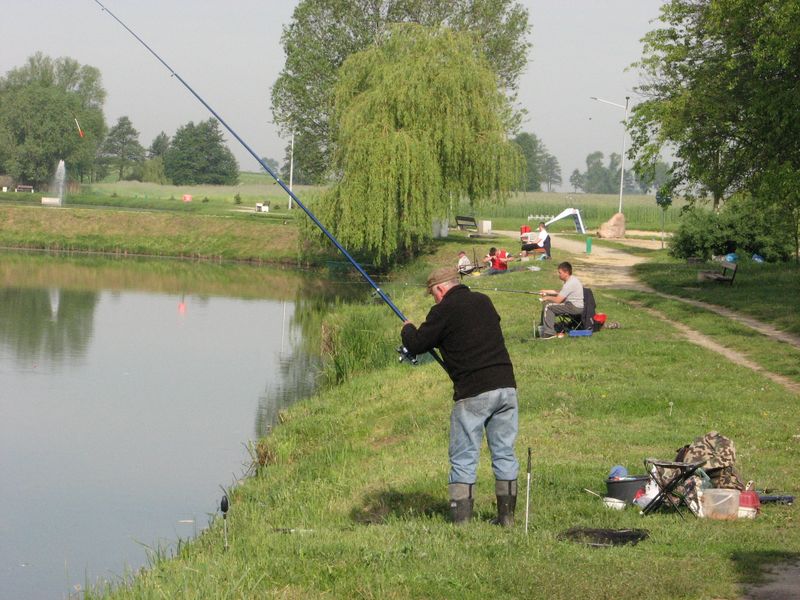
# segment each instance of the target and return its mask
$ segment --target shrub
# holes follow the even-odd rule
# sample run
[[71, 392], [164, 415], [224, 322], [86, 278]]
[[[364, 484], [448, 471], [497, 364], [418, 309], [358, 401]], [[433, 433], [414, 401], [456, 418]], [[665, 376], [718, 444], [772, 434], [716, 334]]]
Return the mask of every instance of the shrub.
[[695, 207], [684, 211], [678, 229], [671, 242], [669, 252], [673, 257], [685, 259], [691, 257], [698, 257], [708, 260], [715, 254], [721, 254], [728, 250], [728, 231], [719, 214], [709, 210]]
[[735, 252], [741, 257], [749, 257], [756, 253], [771, 262], [788, 260], [791, 255], [792, 241], [790, 233], [783, 225], [784, 217], [777, 208], [758, 204], [749, 196], [736, 196], [727, 201], [719, 213], [696, 206], [683, 211], [680, 224], [670, 244], [670, 254], [677, 258], [701, 257], [707, 261], [713, 255], [720, 255]]

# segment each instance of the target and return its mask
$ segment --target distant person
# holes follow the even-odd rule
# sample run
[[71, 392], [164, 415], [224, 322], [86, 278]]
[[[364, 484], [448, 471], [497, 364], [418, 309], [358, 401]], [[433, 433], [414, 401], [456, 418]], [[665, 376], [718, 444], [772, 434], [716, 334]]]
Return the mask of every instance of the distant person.
[[557, 270], [559, 279], [564, 283], [560, 291], [542, 289], [539, 293], [546, 303], [542, 313], [542, 339], [556, 338], [555, 319], [557, 315], [565, 314], [581, 316], [584, 308], [584, 293], [583, 286], [580, 280], [572, 274], [572, 265], [568, 262], [563, 262], [558, 265]]
[[520, 236], [522, 243], [521, 250], [526, 253], [538, 249], [545, 249], [545, 255], [549, 257], [550, 253], [550, 237], [545, 228], [545, 222], [540, 222], [538, 226], [538, 232], [526, 232]]
[[485, 274], [490, 275], [502, 274], [508, 272], [508, 263], [511, 259], [507, 251], [493, 247], [491, 247], [488, 255], [483, 259], [489, 267]]
[[458, 253], [458, 260], [457, 267], [459, 274], [464, 275], [471, 274], [477, 269], [477, 265], [473, 264], [467, 256], [463, 250]]
[[450, 470], [448, 481], [451, 520], [455, 523], [465, 523], [472, 517], [474, 492], [481, 444], [485, 432], [492, 459], [498, 515], [495, 523], [508, 527], [514, 524], [519, 464], [514, 449], [518, 428], [518, 401], [514, 371], [500, 325], [500, 318], [490, 298], [459, 283], [457, 270], [452, 267], [434, 270], [427, 279], [427, 287], [435, 302], [428, 313], [425, 322], [418, 327], [406, 320], [401, 330], [402, 343], [412, 354], [421, 354], [438, 347], [447, 372], [453, 383], [453, 406], [450, 418], [449, 451]]

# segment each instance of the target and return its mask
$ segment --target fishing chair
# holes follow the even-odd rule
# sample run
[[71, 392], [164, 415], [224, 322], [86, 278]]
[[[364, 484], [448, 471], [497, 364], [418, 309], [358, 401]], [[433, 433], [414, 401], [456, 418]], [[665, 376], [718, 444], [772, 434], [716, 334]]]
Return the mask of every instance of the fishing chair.
[[596, 305], [592, 290], [584, 286], [583, 294], [584, 302], [584, 307], [581, 315], [574, 315], [566, 314], [556, 315], [555, 324], [556, 331], [565, 333], [575, 330], [583, 331], [588, 330], [592, 330], [594, 326], [593, 318], [596, 312]]
[[645, 468], [658, 489], [658, 493], [642, 510], [642, 515], [648, 515], [662, 507], [673, 508], [683, 520], [684, 517], [679, 508], [681, 504], [685, 504], [696, 517], [698, 507], [693, 507], [687, 499], [687, 491], [694, 483], [691, 479], [695, 473], [706, 461], [691, 463], [665, 461], [649, 458], [644, 461]]

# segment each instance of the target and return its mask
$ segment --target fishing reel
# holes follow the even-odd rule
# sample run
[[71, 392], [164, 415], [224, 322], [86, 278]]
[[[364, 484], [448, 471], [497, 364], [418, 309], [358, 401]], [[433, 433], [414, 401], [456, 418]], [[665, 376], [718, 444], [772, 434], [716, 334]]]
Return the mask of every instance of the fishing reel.
[[417, 356], [411, 353], [406, 347], [401, 345], [396, 350], [399, 355], [398, 361], [402, 363], [407, 360], [409, 362], [414, 366], [417, 366], [419, 362]]

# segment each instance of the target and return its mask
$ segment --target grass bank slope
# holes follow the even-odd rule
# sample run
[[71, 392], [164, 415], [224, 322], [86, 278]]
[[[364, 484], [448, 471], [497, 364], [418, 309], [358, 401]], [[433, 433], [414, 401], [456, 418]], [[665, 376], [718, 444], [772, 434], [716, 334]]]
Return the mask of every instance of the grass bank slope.
[[261, 218], [254, 213], [244, 216], [211, 216], [180, 214], [168, 212], [69, 208], [61, 209], [0, 205], [0, 246], [7, 248], [110, 253], [115, 254], [141, 255], [272, 262], [281, 263], [297, 261], [297, 231], [295, 226], [278, 220]]
[[[266, 442], [263, 469], [234, 490], [227, 522], [230, 549], [224, 553], [221, 518], [195, 541], [182, 547], [177, 559], [159, 561], [151, 569], [109, 595], [119, 598], [592, 598], [736, 598], [761, 562], [800, 556], [800, 542], [793, 508], [769, 506], [756, 521], [716, 522], [666, 513], [643, 518], [635, 510], [611, 511], [582, 489], [601, 491], [611, 465], [623, 464], [636, 474], [647, 457], [671, 459], [679, 447], [712, 428], [736, 441], [740, 472], [765, 487], [796, 494], [800, 491], [800, 433], [796, 416], [798, 398], [756, 374], [684, 341], [673, 327], [600, 291], [597, 305], [626, 327], [583, 338], [533, 342], [529, 335], [540, 304], [531, 296], [490, 292], [500, 313], [518, 379], [520, 398], [519, 458], [530, 445], [534, 458], [530, 533], [524, 535], [522, 509], [515, 528], [503, 531], [487, 522], [494, 514], [492, 477], [485, 450], [482, 457], [476, 501], [477, 519], [458, 529], [446, 522], [447, 437], [451, 384], [438, 365], [398, 366], [392, 347], [399, 324], [384, 306], [342, 307], [341, 320], [375, 340], [371, 368], [355, 369], [347, 381], [292, 408]], [[648, 529], [650, 538], [636, 546], [599, 549], [558, 540], [561, 532], [574, 526]], [[515, 273], [492, 279], [491, 285], [511, 289], [554, 287], [554, 274], [545, 271]], [[394, 297], [417, 323], [424, 317], [431, 299], [411, 286], [393, 290]]]

